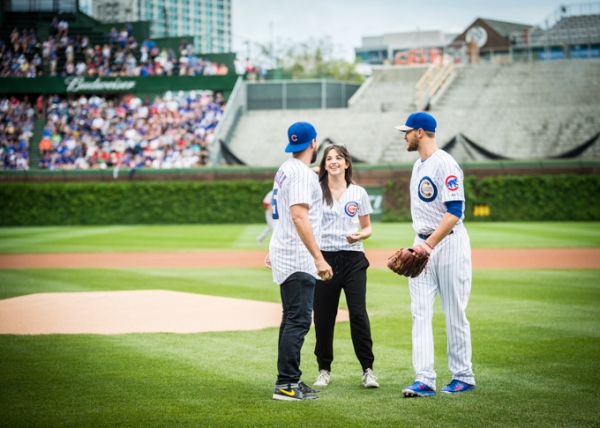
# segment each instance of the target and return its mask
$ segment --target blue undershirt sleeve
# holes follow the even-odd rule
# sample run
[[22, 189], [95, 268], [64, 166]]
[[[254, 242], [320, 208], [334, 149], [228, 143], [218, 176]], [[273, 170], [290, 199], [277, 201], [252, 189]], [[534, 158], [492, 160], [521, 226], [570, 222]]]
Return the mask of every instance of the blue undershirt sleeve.
[[447, 212], [459, 218], [459, 220], [462, 216], [463, 212], [463, 202], [461, 201], [450, 201], [443, 203], [445, 204], [447, 208]]

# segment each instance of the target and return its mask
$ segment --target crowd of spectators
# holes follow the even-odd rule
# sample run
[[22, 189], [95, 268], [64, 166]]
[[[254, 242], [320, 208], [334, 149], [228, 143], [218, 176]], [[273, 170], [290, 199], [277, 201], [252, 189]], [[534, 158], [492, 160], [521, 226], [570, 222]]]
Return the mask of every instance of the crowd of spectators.
[[[15, 27], [10, 35], [10, 39], [8, 44], [0, 39], [0, 77], [35, 77], [42, 74], [41, 67], [42, 61], [39, 55], [35, 50], [39, 47], [36, 30], [32, 28], [28, 30], [25, 28], [20, 32]], [[32, 60], [28, 60], [26, 54], [34, 53]]]
[[109, 100], [96, 96], [83, 96], [71, 101], [54, 96], [49, 99], [47, 105], [47, 123], [39, 146], [41, 155], [40, 166], [48, 170], [121, 167], [133, 170], [140, 168], [186, 168], [202, 166], [206, 163], [215, 128], [223, 113], [224, 103], [221, 93], [191, 92], [187, 95], [179, 97], [168, 97], [142, 100], [135, 96], [127, 96], [119, 100]]
[[28, 151], [30, 139], [33, 135], [33, 121], [36, 113], [35, 109], [26, 96], [22, 101], [13, 96], [10, 97], [4, 97], [0, 99], [0, 160], [3, 170], [24, 170], [28, 169]]
[[234, 60], [234, 67], [236, 75], [244, 75], [248, 81], [253, 82], [259, 81], [264, 83], [267, 73], [267, 68], [263, 65], [255, 66], [248, 57], [245, 62], [236, 57]]
[[127, 23], [119, 31], [115, 26], [108, 32], [103, 43], [93, 45], [87, 35], [69, 33], [69, 25], [67, 21], [54, 18], [50, 26], [50, 36], [40, 44], [35, 29], [24, 29], [20, 32], [15, 28], [11, 34], [9, 44], [0, 41], [0, 77], [35, 77], [44, 75], [44, 65], [47, 65], [47, 74], [51, 76], [160, 76], [183, 75], [187, 76], [210, 75], [226, 75], [229, 71], [227, 66], [211, 62], [196, 55], [193, 44], [183, 39], [177, 53], [171, 48], [159, 48], [154, 40], [147, 39], [140, 43], [134, 37], [132, 24]]

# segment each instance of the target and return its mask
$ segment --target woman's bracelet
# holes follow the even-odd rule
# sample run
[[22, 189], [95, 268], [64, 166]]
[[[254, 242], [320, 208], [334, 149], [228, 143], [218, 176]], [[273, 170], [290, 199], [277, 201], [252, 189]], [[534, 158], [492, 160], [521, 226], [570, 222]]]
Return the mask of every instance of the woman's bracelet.
[[434, 247], [426, 241], [423, 242], [432, 250], [434, 249]]

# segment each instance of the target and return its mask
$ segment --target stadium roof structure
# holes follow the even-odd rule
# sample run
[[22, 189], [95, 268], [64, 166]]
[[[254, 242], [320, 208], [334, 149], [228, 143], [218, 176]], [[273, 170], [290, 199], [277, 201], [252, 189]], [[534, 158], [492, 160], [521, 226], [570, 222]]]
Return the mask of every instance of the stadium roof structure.
[[521, 24], [494, 20], [481, 18], [480, 19], [487, 24], [499, 34], [504, 37], [508, 37], [512, 33], [525, 30], [533, 26], [529, 24]]
[[533, 26], [529, 24], [514, 23], [483, 18], [477, 18], [459, 35], [448, 45], [453, 47], [464, 45], [468, 39], [474, 38], [476, 40], [478, 47], [481, 51], [495, 51], [508, 50], [510, 44], [511, 36], [517, 33], [526, 31]]

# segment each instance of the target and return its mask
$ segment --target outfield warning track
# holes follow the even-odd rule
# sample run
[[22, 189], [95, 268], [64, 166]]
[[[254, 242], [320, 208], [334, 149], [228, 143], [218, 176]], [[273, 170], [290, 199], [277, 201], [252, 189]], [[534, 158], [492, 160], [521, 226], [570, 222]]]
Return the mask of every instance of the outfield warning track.
[[[85, 253], [8, 254], [0, 255], [0, 269], [65, 268], [145, 268], [192, 267], [264, 267], [263, 261], [267, 253], [266, 249], [247, 251], [158, 252]], [[473, 268], [478, 269], [600, 269], [600, 248], [554, 248], [552, 249], [476, 249], [472, 251]], [[385, 267], [388, 258], [395, 250], [367, 250], [366, 255], [372, 267], [379, 268]]]

